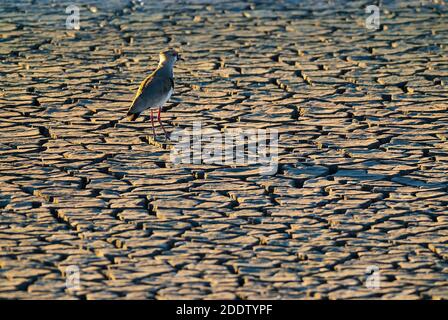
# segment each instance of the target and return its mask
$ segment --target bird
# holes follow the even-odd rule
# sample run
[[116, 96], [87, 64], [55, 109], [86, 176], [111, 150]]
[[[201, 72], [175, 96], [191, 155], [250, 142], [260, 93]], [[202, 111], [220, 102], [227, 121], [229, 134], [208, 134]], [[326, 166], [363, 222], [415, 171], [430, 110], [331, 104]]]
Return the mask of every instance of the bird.
[[152, 126], [153, 139], [156, 140], [156, 137], [154, 125], [154, 111], [157, 111], [157, 120], [164, 132], [165, 136], [165, 142], [167, 139], [167, 133], [161, 121], [161, 113], [163, 105], [169, 100], [174, 90], [174, 77], [173, 70], [175, 63], [179, 60], [183, 60], [178, 52], [172, 48], [159, 53], [159, 63], [157, 69], [148, 76], [142, 81], [134, 98], [131, 104], [126, 117], [130, 121], [135, 121], [143, 111], [150, 109], [150, 118]]

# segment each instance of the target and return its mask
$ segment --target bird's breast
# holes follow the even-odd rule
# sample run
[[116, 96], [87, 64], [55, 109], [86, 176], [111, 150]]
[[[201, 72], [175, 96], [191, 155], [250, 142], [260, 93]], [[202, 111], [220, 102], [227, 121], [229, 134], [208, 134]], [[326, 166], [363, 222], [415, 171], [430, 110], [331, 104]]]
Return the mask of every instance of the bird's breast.
[[148, 99], [146, 102], [146, 108], [151, 109], [156, 109], [163, 106], [170, 98], [173, 93], [173, 88], [171, 88], [167, 93], [158, 97], [154, 97], [153, 95], [152, 99]]

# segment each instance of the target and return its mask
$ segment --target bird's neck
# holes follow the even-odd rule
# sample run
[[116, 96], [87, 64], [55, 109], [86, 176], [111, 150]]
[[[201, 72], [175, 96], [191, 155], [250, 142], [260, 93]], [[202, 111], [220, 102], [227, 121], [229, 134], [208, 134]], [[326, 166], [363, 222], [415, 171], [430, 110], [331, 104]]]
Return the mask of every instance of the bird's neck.
[[158, 68], [160, 74], [166, 76], [170, 76], [168, 77], [173, 78], [173, 69], [174, 65], [168, 61], [162, 61], [164, 62], [160, 62]]

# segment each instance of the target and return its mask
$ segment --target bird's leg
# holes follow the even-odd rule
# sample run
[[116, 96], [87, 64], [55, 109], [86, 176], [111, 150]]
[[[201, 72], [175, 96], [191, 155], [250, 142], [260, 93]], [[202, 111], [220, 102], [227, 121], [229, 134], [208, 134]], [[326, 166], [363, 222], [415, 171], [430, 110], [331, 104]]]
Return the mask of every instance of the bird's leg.
[[150, 113], [150, 117], [152, 126], [153, 138], [154, 142], [156, 140], [156, 136], [154, 124], [154, 118], [153, 111], [151, 108]]
[[167, 133], [161, 121], [161, 107], [159, 107], [158, 112], [158, 121], [160, 125], [164, 132], [165, 136], [165, 142], [167, 139]]

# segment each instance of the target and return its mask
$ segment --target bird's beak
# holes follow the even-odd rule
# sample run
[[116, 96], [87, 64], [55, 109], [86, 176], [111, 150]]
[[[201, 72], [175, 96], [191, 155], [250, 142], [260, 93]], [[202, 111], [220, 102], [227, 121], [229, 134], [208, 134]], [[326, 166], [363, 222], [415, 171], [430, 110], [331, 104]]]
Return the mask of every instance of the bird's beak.
[[181, 61], [185, 61], [180, 54], [179, 56], [178, 54], [177, 60]]

